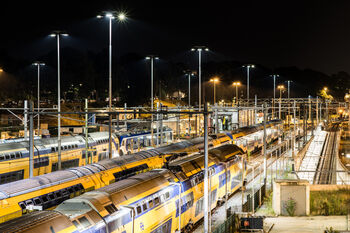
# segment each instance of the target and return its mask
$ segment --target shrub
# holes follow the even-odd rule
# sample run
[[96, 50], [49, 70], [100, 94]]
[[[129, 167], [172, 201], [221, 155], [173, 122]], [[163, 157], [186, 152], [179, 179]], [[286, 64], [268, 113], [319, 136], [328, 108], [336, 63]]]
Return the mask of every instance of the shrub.
[[296, 202], [293, 198], [289, 198], [288, 201], [287, 200], [284, 204], [284, 207], [287, 212], [289, 216], [294, 216], [294, 215], [296, 208]]

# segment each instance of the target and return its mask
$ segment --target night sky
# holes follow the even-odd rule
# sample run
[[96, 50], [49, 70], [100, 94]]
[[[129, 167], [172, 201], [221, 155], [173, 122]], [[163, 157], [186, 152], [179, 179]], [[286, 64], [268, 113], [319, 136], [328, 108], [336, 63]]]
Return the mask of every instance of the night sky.
[[272, 68], [280, 66], [296, 66], [300, 68], [309, 68], [331, 74], [340, 71], [350, 72], [350, 1], [304, 1], [289, 0], [271, 1], [232, 1], [228, 4], [223, 1], [176, 1], [78, 1], [2, 1], [0, 17], [0, 49], [4, 49], [14, 57], [34, 60], [39, 56], [55, 49], [55, 42], [46, 36], [54, 29], [64, 29], [72, 36], [62, 42], [62, 46], [69, 46], [81, 49], [98, 51], [108, 46], [108, 22], [94, 18], [100, 11], [111, 9], [123, 9], [127, 11], [130, 19], [127, 23], [122, 25], [114, 24], [114, 52], [120, 55], [133, 52], [146, 55], [151, 53], [160, 55], [164, 59], [182, 59], [193, 45], [207, 45], [216, 55], [212, 58], [223, 59], [230, 59], [261, 64]]

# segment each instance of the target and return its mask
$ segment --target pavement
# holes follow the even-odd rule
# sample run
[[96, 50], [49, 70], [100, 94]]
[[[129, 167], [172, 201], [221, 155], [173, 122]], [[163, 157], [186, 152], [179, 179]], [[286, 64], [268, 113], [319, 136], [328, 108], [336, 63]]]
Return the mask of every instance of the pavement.
[[313, 233], [323, 233], [325, 229], [331, 227], [335, 230], [341, 231], [345, 231], [347, 228], [347, 220], [346, 216], [312, 216], [310, 217], [268, 217], [264, 219], [264, 228], [269, 228], [273, 224], [274, 224], [270, 232], [271, 233]]

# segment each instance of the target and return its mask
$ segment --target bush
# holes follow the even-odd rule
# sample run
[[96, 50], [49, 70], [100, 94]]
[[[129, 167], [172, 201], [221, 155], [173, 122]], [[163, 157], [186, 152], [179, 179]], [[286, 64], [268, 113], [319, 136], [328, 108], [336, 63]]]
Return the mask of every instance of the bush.
[[294, 215], [296, 208], [296, 202], [293, 198], [289, 198], [288, 201], [287, 200], [284, 204], [284, 207], [287, 212], [289, 216], [294, 216]]
[[332, 191], [314, 191], [310, 192], [310, 214], [313, 215], [344, 215], [348, 214], [348, 210], [350, 209], [350, 193], [349, 189], [340, 189], [342, 190]]

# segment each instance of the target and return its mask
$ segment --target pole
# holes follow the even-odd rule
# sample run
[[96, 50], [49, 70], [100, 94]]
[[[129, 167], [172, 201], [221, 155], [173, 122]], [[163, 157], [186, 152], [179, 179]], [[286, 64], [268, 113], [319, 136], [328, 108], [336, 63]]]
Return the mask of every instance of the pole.
[[275, 107], [275, 101], [276, 97], [275, 94], [276, 96], [275, 89], [276, 79], [276, 75], [273, 75], [273, 102], [272, 115], [272, 119], [276, 118], [275, 117], [274, 115], [275, 109], [274, 109]]
[[33, 104], [30, 100], [29, 105], [30, 110], [31, 114], [29, 116], [29, 152], [29, 178], [33, 178], [34, 160], [34, 137], [33, 130], [34, 126], [33, 119]]
[[218, 105], [217, 104], [213, 105], [215, 106], [215, 133], [217, 134], [219, 129], [218, 120]]
[[[156, 144], [158, 148], [159, 145], [159, 114], [157, 113], [156, 120], [157, 118], [156, 129]], [[159, 101], [157, 104], [157, 112], [159, 111]]]
[[316, 96], [316, 126], [318, 126], [319, 122], [319, 111], [318, 113], [319, 109], [318, 111], [319, 107], [318, 108], [319, 105], [318, 100], [318, 96]]
[[294, 120], [293, 127], [293, 136], [292, 151], [293, 160], [294, 162], [295, 153], [295, 149], [296, 133], [296, 102], [294, 99], [293, 112], [293, 116]]
[[263, 106], [264, 116], [264, 122], [263, 127], [264, 125], [263, 132], [263, 147], [264, 165], [264, 184], [266, 188], [267, 176], [267, 155], [266, 150], [267, 152], [266, 133], [266, 125], [268, 110], [266, 102], [265, 102]]
[[28, 120], [28, 102], [26, 99], [24, 102], [24, 118], [23, 122], [24, 126], [24, 139], [27, 140], [28, 138], [28, 122], [27, 124]]
[[208, 115], [207, 111], [208, 111], [206, 102], [204, 105], [204, 153], [205, 157], [204, 166], [204, 233], [209, 233], [209, 210], [208, 187], [209, 183], [208, 185]]
[[249, 70], [250, 66], [248, 64], [247, 67], [247, 102], [249, 106]]
[[279, 119], [281, 119], [281, 108], [282, 94], [282, 88], [280, 88], [280, 95], [279, 108]]
[[154, 57], [152, 56], [150, 56], [151, 64], [151, 109], [153, 112], [154, 101], [153, 92], [154, 92], [153, 88], [155, 87], [153, 87], [154, 83], [153, 85], [154, 81], [153, 82], [154, 78], [154, 65], [153, 61]]
[[85, 160], [87, 165], [89, 163], [88, 156], [88, 99], [85, 99], [85, 113], [86, 111], [85, 118], [85, 154], [86, 158]]
[[57, 47], [58, 65], [58, 103], [58, 170], [61, 170], [61, 113], [60, 115], [61, 110], [61, 106], [60, 89], [60, 34], [58, 33], [56, 34], [57, 38]]
[[289, 121], [290, 117], [290, 80], [288, 80], [287, 83], [287, 87], [288, 91], [287, 89], [288, 95], [287, 93], [288, 97], [288, 115], [287, 119], [288, 123], [288, 132], [290, 129], [290, 119]]
[[254, 124], [257, 124], [257, 117], [256, 119], [257, 111], [257, 95], [255, 95], [255, 102], [254, 107], [255, 105], [254, 112], [254, 119], [253, 117], [254, 121]]
[[245, 169], [244, 158], [245, 154], [243, 154], [241, 158], [242, 169], [241, 184], [241, 199], [242, 211], [243, 213], [244, 197], [244, 188], [245, 190], [244, 183], [244, 179]]
[[199, 70], [198, 74], [199, 78], [199, 111], [201, 111], [201, 53], [202, 49], [200, 49], [198, 50], [199, 56]]
[[216, 82], [214, 81], [213, 80], [214, 84], [214, 106], [216, 103]]
[[[37, 96], [37, 108], [38, 114], [40, 111], [40, 62], [38, 62], [37, 69], [38, 81]], [[38, 131], [38, 135], [40, 135], [40, 115], [39, 113], [38, 115], [38, 123], [37, 127]]]
[[188, 77], [188, 106], [192, 106], [190, 104], [190, 89], [191, 91], [190, 86], [190, 82], [191, 84], [190, 79], [191, 75], [189, 72]]
[[[109, 112], [113, 111], [112, 110], [112, 17], [109, 17]], [[109, 157], [110, 159], [113, 157], [112, 152], [112, 116], [113, 115], [109, 114]]]
[[236, 106], [238, 106], [238, 85], [236, 85]]
[[253, 163], [253, 171], [252, 186], [252, 211], [254, 215], [255, 211], [255, 189], [254, 185], [255, 181], [254, 183], [255, 179], [255, 166]]

